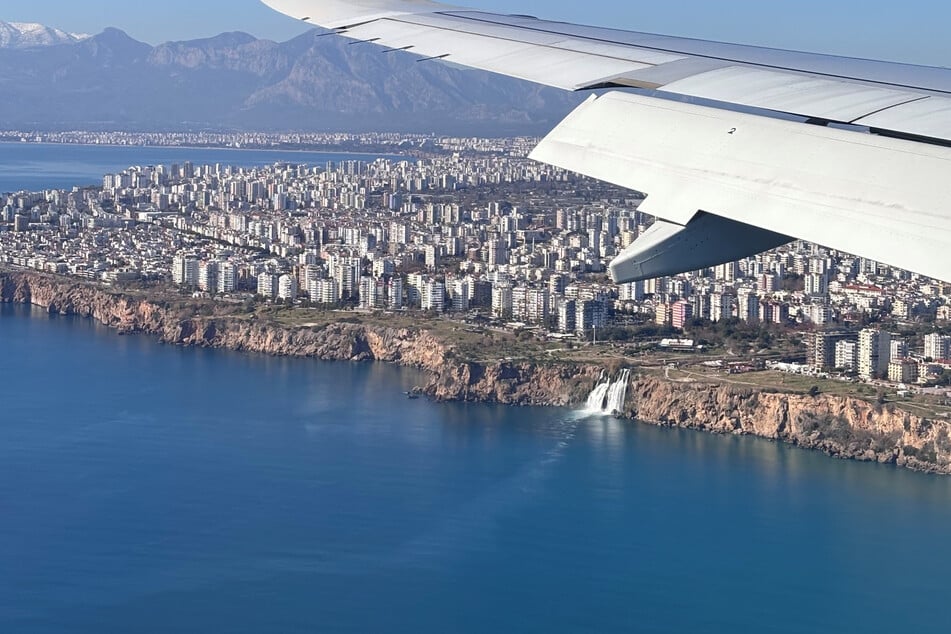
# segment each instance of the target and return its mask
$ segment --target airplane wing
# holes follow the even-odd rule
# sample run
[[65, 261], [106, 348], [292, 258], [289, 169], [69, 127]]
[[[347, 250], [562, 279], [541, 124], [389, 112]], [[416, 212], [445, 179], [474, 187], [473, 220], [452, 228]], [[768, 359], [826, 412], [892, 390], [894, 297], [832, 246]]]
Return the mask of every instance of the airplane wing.
[[940, 279], [951, 280], [951, 211], [951, 72], [945, 69], [796, 52], [545, 21], [531, 17], [493, 14], [422, 0], [263, 0], [267, 5], [292, 17], [334, 30], [339, 35], [422, 56], [419, 61], [443, 60], [569, 90], [613, 89], [592, 96], [551, 132], [531, 155], [535, 159], [648, 194], [641, 209], [661, 219], [610, 265], [616, 282], [674, 274], [741, 258], [800, 238]]

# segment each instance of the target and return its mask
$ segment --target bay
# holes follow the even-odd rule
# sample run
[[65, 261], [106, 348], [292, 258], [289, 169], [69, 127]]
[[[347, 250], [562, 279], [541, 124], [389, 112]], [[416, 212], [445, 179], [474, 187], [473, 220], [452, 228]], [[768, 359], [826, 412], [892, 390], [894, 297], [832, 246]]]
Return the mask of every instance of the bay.
[[[271, 150], [251, 150], [220, 148], [156, 147], [148, 146], [111, 146], [22, 143], [0, 143], [0, 192], [37, 191], [48, 189], [70, 189], [75, 186], [101, 185], [103, 174], [119, 172], [131, 166], [184, 164], [187, 160], [197, 165], [218, 164], [239, 167], [252, 167], [269, 165], [278, 162], [323, 166], [329, 161], [337, 162], [351, 160], [373, 161], [378, 155], [353, 153], [307, 152]], [[396, 160], [402, 160], [406, 157], [387, 156]]]
[[145, 336], [120, 336], [86, 320], [50, 316], [24, 307], [2, 306], [0, 321], [0, 631], [21, 633], [186, 632], [948, 632], [951, 621], [944, 602], [951, 552], [946, 542], [951, 514], [951, 480], [884, 466], [841, 461], [765, 441], [658, 428], [550, 408], [515, 408], [408, 401], [402, 393], [421, 380], [414, 372], [386, 366], [318, 362], [164, 346]]

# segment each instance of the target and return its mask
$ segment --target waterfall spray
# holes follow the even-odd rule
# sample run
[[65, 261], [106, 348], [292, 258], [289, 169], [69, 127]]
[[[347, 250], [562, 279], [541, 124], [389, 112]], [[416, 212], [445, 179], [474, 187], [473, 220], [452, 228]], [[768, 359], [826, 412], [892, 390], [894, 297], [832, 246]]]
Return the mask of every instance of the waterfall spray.
[[589, 396], [586, 403], [586, 411], [593, 412], [599, 412], [603, 411], [607, 394], [611, 386], [610, 379], [605, 379], [596, 386]]
[[600, 380], [587, 399], [585, 411], [594, 414], [611, 414], [623, 412], [631, 374], [631, 370], [625, 369], [620, 374], [616, 381], [612, 381], [611, 377], [602, 372]]
[[607, 393], [607, 398], [606, 411], [611, 414], [623, 412], [628, 386], [630, 379], [630, 370], [626, 369], [621, 372], [618, 381], [612, 384]]

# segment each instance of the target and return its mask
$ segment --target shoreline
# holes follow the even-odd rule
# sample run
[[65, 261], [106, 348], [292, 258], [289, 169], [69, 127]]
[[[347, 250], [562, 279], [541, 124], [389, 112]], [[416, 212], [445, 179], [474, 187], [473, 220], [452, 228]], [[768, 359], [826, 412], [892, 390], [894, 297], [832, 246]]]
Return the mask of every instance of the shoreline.
[[[0, 302], [34, 305], [50, 313], [90, 318], [122, 334], [149, 334], [163, 342], [186, 347], [202, 347], [334, 361], [377, 361], [424, 370], [429, 378], [419, 392], [438, 401], [481, 402], [515, 405], [570, 407], [583, 404], [605, 372], [615, 376], [620, 368], [594, 363], [515, 361], [474, 361], [427, 327], [424, 319], [412, 327], [397, 327], [363, 322], [356, 316], [333, 316], [326, 323], [290, 325], [239, 311], [238, 307], [139, 291], [119, 292], [73, 278], [35, 272], [0, 270]], [[627, 366], [632, 372], [620, 418], [657, 426], [676, 427], [722, 434], [754, 436], [822, 452], [838, 458], [877, 462], [935, 474], [951, 475], [951, 422], [920, 417], [889, 405], [878, 405], [846, 395], [814, 395], [703, 382], [685, 384], [649, 374], [634, 366]]]
[[82, 143], [32, 142], [0, 141], [0, 146], [8, 146], [21, 147], [25, 146], [38, 147], [46, 146], [53, 147], [69, 146], [71, 147], [132, 149], [205, 150], [244, 152], [268, 152], [294, 154], [323, 154], [347, 156], [362, 156], [389, 159], [387, 160], [402, 159], [408, 160], [416, 158], [411, 155], [393, 154], [383, 154], [371, 152], [336, 150], [308, 149], [287, 149], [264, 147], [237, 148], [223, 145], [157, 145], [149, 144], [143, 145], [96, 143]]
[[[229, 154], [216, 161], [193, 160], [197, 164], [220, 163], [224, 166], [254, 168], [267, 166], [276, 162], [306, 165], [310, 168], [322, 168], [326, 161], [308, 160], [322, 158], [336, 162], [349, 159], [371, 161], [381, 159], [395, 163], [406, 161], [412, 163], [418, 162], [421, 157], [411, 154], [399, 154], [313, 149], [235, 148], [226, 146], [156, 145], [127, 145], [72, 143], [47, 143], [0, 141], [0, 149], [26, 151], [28, 147], [40, 151], [67, 151], [63, 148], [73, 148], [78, 152], [93, 152], [97, 149], [152, 153], [223, 152]], [[39, 192], [53, 190], [85, 189], [102, 186], [103, 175], [98, 171], [84, 176], [82, 171], [70, 170], [69, 166], [77, 161], [65, 160], [64, 167], [52, 173], [38, 176], [17, 175], [16, 180], [0, 178], [0, 194], [10, 194], [16, 192]], [[244, 159], [255, 153], [273, 155], [266, 159], [245, 163]], [[149, 164], [167, 164], [174, 161], [159, 158]], [[118, 172], [126, 169], [128, 165], [124, 166], [105, 171]], [[25, 187], [21, 186], [21, 178], [27, 178]], [[99, 162], [101, 158], [91, 157], [92, 161]], [[181, 156], [181, 160], [192, 160], [187, 156]], [[138, 158], [155, 159], [156, 157], [143, 156]], [[35, 177], [38, 182], [30, 182]], [[4, 180], [10, 181], [3, 185]]]

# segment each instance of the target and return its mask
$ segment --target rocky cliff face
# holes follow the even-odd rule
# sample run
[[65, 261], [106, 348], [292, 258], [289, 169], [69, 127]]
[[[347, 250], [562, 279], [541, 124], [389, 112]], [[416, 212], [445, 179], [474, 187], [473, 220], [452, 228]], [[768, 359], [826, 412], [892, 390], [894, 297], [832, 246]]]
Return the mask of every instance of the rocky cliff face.
[[[337, 323], [318, 328], [303, 327], [293, 328], [232, 315], [195, 316], [194, 311], [143, 297], [134, 297], [63, 278], [31, 273], [0, 273], [0, 301], [33, 304], [54, 313], [90, 317], [123, 333], [146, 333], [170, 344], [221, 348], [269, 354], [355, 361], [382, 361], [429, 370], [431, 378], [423, 391], [436, 400], [492, 402], [503, 404], [569, 406], [582, 403], [600, 378], [603, 368], [592, 365], [544, 365], [504, 362], [488, 364], [460, 361], [455, 350], [426, 331]], [[934, 473], [951, 474], [951, 422], [926, 419], [889, 407], [881, 407], [859, 399], [826, 395], [815, 396], [757, 391], [716, 384], [676, 383], [643, 374], [632, 379], [623, 416], [652, 424], [682, 427], [718, 433], [752, 435], [823, 451], [836, 457], [883, 462]]]
[[[690, 384], [676, 383], [651, 376], [642, 375], [633, 377], [622, 417], [656, 425], [687, 428], [722, 434], [751, 435], [822, 451], [836, 457], [893, 464], [927, 472], [951, 474], [951, 422], [921, 418], [890, 406], [878, 406], [860, 399], [827, 395], [813, 396], [756, 391], [718, 384]], [[540, 366], [502, 363], [488, 366], [470, 363], [438, 369], [426, 392], [440, 400], [488, 401], [507, 404], [568, 406], [582, 403], [600, 377], [602, 368], [593, 366]]]
[[374, 328], [358, 324], [338, 323], [319, 328], [291, 328], [247, 318], [224, 315], [199, 316], [153, 300], [109, 292], [95, 286], [62, 278], [31, 273], [0, 273], [0, 301], [29, 304], [46, 309], [51, 313], [89, 317], [124, 334], [143, 333], [156, 336], [163, 342], [177, 345], [209, 347], [286, 356], [310, 357], [328, 360], [383, 361], [432, 370], [440, 367], [446, 354], [445, 347], [426, 332], [391, 328]]
[[534, 364], [501, 362], [489, 365], [467, 362], [456, 364], [448, 362], [435, 370], [432, 380], [425, 389], [426, 393], [439, 400], [485, 402], [520, 405], [567, 406], [583, 403], [601, 375], [602, 369], [588, 365], [559, 365], [539, 366]]
[[837, 457], [896, 464], [918, 470], [946, 474], [951, 473], [951, 422], [924, 419], [890, 406], [879, 406], [860, 399], [828, 395], [815, 396], [764, 392], [718, 385], [672, 383], [658, 378], [641, 376], [634, 380], [628, 394], [627, 416], [661, 425], [682, 427], [720, 433], [753, 435], [822, 451]]

